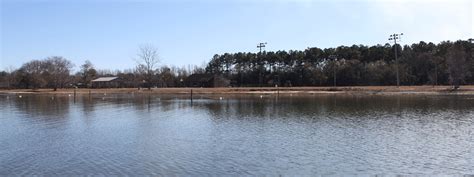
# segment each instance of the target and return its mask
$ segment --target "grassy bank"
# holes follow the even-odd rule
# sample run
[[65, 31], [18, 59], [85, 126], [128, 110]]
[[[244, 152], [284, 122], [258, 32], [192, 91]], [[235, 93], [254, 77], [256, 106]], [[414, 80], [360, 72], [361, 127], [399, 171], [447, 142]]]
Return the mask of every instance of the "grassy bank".
[[193, 94], [304, 94], [382, 94], [380, 95], [389, 94], [422, 94], [445, 95], [474, 95], [474, 85], [470, 85], [468, 86], [463, 86], [457, 90], [452, 90], [452, 86], [402, 86], [398, 88], [394, 86], [367, 86], [345, 87], [266, 87], [219, 88], [153, 88], [149, 90], [145, 88], [137, 89], [139, 88], [119, 88], [97, 89], [88, 89], [84, 88], [76, 89], [71, 88], [67, 89], [58, 89], [57, 91], [53, 91], [53, 89], [22, 89], [0, 90], [0, 93], [5, 93], [16, 94], [20, 93], [25, 94], [72, 94], [76, 91], [76, 94], [97, 94], [101, 93], [122, 94], [134, 93], [153, 94], [190, 94], [192, 89]]

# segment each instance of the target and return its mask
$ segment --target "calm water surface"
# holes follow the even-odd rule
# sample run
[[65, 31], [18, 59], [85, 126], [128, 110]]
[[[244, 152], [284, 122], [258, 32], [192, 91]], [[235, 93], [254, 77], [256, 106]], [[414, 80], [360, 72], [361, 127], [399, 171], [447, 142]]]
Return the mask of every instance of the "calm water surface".
[[474, 174], [474, 96], [316, 96], [277, 98], [272, 96], [223, 98], [215, 97], [202, 97], [191, 104], [189, 100], [173, 96], [115, 95], [96, 95], [76, 98], [65, 96], [39, 95], [0, 95], [0, 176], [29, 175], [61, 176], [82, 174], [101, 175], [265, 175], [403, 175], [459, 175]]

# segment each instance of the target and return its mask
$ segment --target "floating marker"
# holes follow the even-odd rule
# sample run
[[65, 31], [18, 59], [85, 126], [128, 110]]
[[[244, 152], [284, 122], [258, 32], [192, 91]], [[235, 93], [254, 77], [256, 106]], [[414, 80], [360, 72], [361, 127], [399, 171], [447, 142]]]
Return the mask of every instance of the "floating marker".
[[17, 97], [22, 98], [22, 95], [20, 95]]
[[69, 98], [71, 95], [72, 94], [68, 94]]
[[218, 98], [221, 100], [224, 98], [220, 97]]
[[260, 95], [260, 98], [263, 98], [263, 95]]

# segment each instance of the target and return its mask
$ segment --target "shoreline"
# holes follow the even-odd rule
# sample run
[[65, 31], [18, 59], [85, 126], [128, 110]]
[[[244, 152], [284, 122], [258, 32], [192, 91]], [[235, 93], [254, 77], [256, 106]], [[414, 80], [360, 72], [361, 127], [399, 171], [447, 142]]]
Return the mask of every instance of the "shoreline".
[[474, 85], [465, 85], [467, 86], [462, 86], [457, 90], [452, 90], [450, 86], [401, 86], [398, 88], [395, 86], [360, 86], [348, 87], [344, 86], [338, 87], [240, 87], [218, 88], [194, 88], [190, 87], [180, 88], [153, 88], [149, 90], [146, 88], [108, 88], [98, 89], [80, 88], [76, 89], [72, 88], [60, 89], [56, 91], [52, 89], [9, 89], [11, 90], [4, 89], [0, 90], [0, 94], [73, 94], [75, 93], [80, 95], [87, 94], [159, 94], [191, 94], [191, 89], [194, 94], [210, 95], [217, 94], [234, 94], [238, 95], [243, 94], [278, 94], [285, 95], [289, 94], [304, 95], [329, 95], [333, 94], [350, 95], [401, 95], [399, 94], [408, 95], [474, 95]]

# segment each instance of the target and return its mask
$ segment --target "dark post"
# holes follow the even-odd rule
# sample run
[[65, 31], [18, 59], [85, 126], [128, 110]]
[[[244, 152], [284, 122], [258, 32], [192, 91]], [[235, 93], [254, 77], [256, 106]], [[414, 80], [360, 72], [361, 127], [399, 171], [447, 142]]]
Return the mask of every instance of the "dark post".
[[148, 100], [147, 98], [148, 102], [147, 103], [148, 107], [148, 111], [150, 111], [151, 103], [151, 94], [148, 94]]
[[279, 97], [279, 89], [277, 85], [277, 97]]
[[193, 101], [193, 90], [191, 89], [190, 96], [191, 104]]
[[76, 101], [76, 93], [77, 87], [75, 87], [74, 90], [74, 99], [73, 97], [74, 100], [74, 104]]
[[334, 60], [333, 64], [334, 62], [333, 66], [334, 64], [333, 70], [334, 74], [333, 72], [334, 78], [334, 87], [338, 86], [337, 85], [336, 82], [337, 84], [337, 75], [336, 68], [337, 64], [336, 66], [336, 61]]

